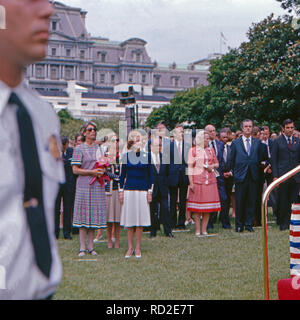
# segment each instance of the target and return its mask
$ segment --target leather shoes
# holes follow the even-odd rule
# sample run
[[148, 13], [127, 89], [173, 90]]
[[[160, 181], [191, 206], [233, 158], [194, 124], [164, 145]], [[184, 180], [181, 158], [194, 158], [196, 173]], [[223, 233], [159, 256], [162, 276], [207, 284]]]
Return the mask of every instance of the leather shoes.
[[151, 233], [150, 235], [150, 239], [157, 237], [156, 236], [156, 234], [155, 233]]
[[231, 225], [225, 225], [224, 224], [223, 229], [232, 229]]
[[289, 228], [289, 226], [284, 225], [280, 225], [280, 231], [288, 230]]
[[241, 227], [237, 227], [236, 230], [236, 232], [240, 233], [243, 232], [243, 228]]
[[167, 234], [167, 237], [172, 238], [174, 238], [174, 236], [171, 232]]
[[246, 230], [249, 232], [254, 232], [254, 229], [251, 227], [245, 227], [245, 231]]

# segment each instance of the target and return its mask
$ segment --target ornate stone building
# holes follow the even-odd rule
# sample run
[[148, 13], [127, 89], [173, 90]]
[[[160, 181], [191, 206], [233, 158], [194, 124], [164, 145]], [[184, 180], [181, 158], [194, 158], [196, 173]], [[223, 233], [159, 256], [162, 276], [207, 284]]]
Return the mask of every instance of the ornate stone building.
[[[77, 117], [88, 118], [84, 112], [91, 107], [90, 103], [94, 100], [93, 107], [87, 113], [92, 117], [100, 114], [103, 110], [103, 115], [122, 114], [119, 104], [119, 92], [128, 90], [128, 86], [133, 86], [138, 98], [138, 102], [142, 106], [141, 118], [146, 118], [153, 108], [166, 104], [174, 95], [178, 91], [207, 84], [207, 77], [210, 66], [199, 61], [185, 65], [176, 65], [176, 63], [162, 64], [151, 60], [146, 49], [146, 41], [137, 38], [133, 38], [120, 42], [114, 41], [101, 37], [92, 37], [88, 32], [85, 23], [87, 12], [79, 8], [70, 7], [54, 0], [55, 13], [52, 18], [50, 27], [51, 33], [46, 60], [30, 65], [26, 71], [26, 77], [30, 86], [40, 92], [58, 110], [63, 107], [68, 109]], [[77, 103], [77, 108], [81, 105], [82, 112], [74, 110], [74, 103], [71, 98], [75, 96], [76, 90], [82, 94], [76, 98], [83, 100]]]

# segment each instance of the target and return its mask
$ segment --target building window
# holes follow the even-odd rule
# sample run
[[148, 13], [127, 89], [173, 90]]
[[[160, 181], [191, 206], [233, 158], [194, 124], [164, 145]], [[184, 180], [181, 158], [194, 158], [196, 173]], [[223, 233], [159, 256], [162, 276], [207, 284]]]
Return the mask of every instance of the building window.
[[111, 83], [114, 84], [115, 82], [115, 76], [113, 73], [111, 76]]
[[42, 66], [36, 66], [36, 78], [44, 78], [44, 67]]
[[66, 80], [71, 80], [73, 77], [73, 68], [69, 67], [65, 69], [65, 76]]
[[104, 63], [106, 62], [106, 54], [105, 53], [101, 53], [101, 62]]
[[80, 50], [80, 59], [84, 59], [85, 57], [85, 50]]
[[192, 85], [193, 87], [197, 87], [198, 85], [198, 79], [192, 79]]
[[100, 74], [100, 83], [105, 83], [105, 74]]
[[142, 74], [142, 83], [146, 83], [146, 74]]
[[158, 75], [154, 76], [154, 85], [156, 86], [160, 86], [160, 76], [156, 76]]
[[66, 49], [66, 56], [69, 57], [71, 56], [71, 49]]
[[80, 78], [79, 76], [80, 80], [80, 81], [84, 81], [85, 79], [85, 71], [80, 71]]
[[56, 56], [56, 48], [51, 48], [51, 54], [52, 56]]
[[175, 87], [179, 87], [179, 82], [180, 78], [178, 77], [173, 77], [171, 78], [173, 86]]
[[50, 79], [53, 80], [57, 80], [58, 78], [58, 67], [51, 67], [50, 70]]
[[133, 82], [133, 74], [131, 73], [129, 73], [128, 78], [128, 82], [131, 83]]
[[141, 62], [141, 55], [142, 54], [138, 53], [136, 55], [136, 62], [139, 63]]
[[55, 31], [57, 30], [57, 22], [56, 21], [52, 21], [52, 30]]

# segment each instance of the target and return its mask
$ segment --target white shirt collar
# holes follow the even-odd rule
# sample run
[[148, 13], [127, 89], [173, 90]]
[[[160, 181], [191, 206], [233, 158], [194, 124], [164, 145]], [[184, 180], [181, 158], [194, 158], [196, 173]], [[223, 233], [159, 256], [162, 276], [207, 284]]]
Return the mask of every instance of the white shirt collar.
[[0, 80], [0, 117], [4, 109], [8, 103], [9, 98], [12, 91], [13, 90]]
[[17, 87], [13, 88], [10, 87], [0, 80], [0, 117], [8, 103], [9, 98], [12, 92], [14, 92], [20, 96], [22, 96], [22, 93], [24, 93], [24, 87], [25, 85], [24, 78], [19, 85]]
[[[246, 143], [246, 139], [249, 139], [247, 138], [243, 135], [242, 136], [243, 142]], [[251, 144], [252, 139], [251, 135], [249, 138]]]
[[288, 142], [289, 137], [290, 139], [291, 139], [291, 142], [293, 142], [293, 136], [290, 137], [287, 136], [284, 134], [283, 134], [287, 142]]

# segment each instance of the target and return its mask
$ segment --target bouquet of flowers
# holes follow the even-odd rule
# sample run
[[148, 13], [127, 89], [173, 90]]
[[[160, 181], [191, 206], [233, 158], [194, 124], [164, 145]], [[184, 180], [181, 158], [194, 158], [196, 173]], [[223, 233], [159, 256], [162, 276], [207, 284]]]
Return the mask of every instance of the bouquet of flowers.
[[[92, 178], [89, 184], [91, 185], [98, 181], [98, 183], [102, 186], [104, 186], [106, 182], [108, 182], [111, 180], [107, 174], [105, 172], [104, 174], [100, 176], [96, 176]], [[97, 169], [101, 168], [105, 169], [110, 166], [110, 163], [108, 157], [101, 157], [95, 164], [93, 169]]]

